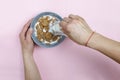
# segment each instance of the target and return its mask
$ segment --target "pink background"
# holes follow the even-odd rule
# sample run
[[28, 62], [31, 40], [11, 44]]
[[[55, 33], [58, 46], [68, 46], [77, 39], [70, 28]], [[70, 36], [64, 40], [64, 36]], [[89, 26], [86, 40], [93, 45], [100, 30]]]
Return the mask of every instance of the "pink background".
[[[57, 13], [63, 17], [66, 16], [71, 13], [80, 15], [81, 16], [86, 20], [93, 30], [102, 34], [110, 38], [115, 40], [120, 41], [120, 0], [0, 0], [0, 80], [24, 80], [24, 77], [23, 64], [20, 46], [19, 39], [19, 34], [24, 24], [31, 18], [37, 15], [38, 13], [46, 11], [51, 11]], [[36, 47], [34, 53], [34, 57], [40, 71], [43, 80], [120, 80], [120, 65], [109, 58], [94, 50], [81, 46], [80, 46], [68, 39], [66, 39], [63, 43], [56, 47], [48, 49]]]

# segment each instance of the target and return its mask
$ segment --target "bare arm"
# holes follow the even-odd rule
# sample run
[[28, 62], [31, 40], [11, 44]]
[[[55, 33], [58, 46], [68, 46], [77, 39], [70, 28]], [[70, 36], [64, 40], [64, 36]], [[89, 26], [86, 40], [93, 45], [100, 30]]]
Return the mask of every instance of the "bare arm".
[[33, 56], [27, 54], [23, 54], [24, 68], [25, 76], [25, 80], [41, 80], [39, 72], [37, 67], [33, 58]]
[[24, 65], [25, 79], [26, 80], [41, 80], [40, 74], [38, 69], [36, 65], [33, 57], [34, 45], [34, 44], [31, 38], [32, 31], [31, 27], [30, 29], [28, 29], [31, 22], [31, 20], [26, 24], [25, 25], [23, 29], [20, 34], [20, 38], [22, 50], [23, 59]]
[[105, 37], [97, 33], [96, 32], [90, 40], [88, 44], [88, 47], [95, 49], [101, 52], [107, 56], [113, 59], [117, 62], [120, 63], [120, 42], [115, 41], [111, 39]]
[[[61, 22], [60, 24], [65, 34], [67, 34], [69, 38], [73, 40], [75, 42], [81, 45], [84, 45], [84, 47], [86, 43], [93, 31], [91, 29], [84, 19], [79, 16], [75, 15], [69, 15], [69, 17], [65, 17]], [[90, 39], [87, 44], [87, 48], [88, 47], [92, 48], [101, 52], [105, 55], [111, 58], [117, 62], [120, 63], [120, 42], [115, 41], [105, 37], [95, 32]]]

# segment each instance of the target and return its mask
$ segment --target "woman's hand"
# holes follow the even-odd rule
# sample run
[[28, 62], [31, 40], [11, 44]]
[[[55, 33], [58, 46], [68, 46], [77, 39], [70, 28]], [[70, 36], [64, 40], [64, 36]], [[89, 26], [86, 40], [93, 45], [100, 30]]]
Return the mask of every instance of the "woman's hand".
[[32, 20], [29, 20], [24, 26], [20, 34], [20, 40], [22, 49], [22, 53], [25, 54], [31, 54], [32, 56], [34, 48], [34, 44], [31, 38], [32, 32], [32, 28], [29, 28], [30, 24]]
[[87, 45], [88, 47], [92, 48], [101, 52], [105, 55], [109, 57], [119, 63], [120, 63], [120, 42], [118, 42], [103, 36], [98, 33], [94, 33], [94, 36], [93, 34], [92, 36], [93, 32], [90, 28], [88, 24], [86, 23], [84, 19], [76, 15], [69, 15], [69, 17], [65, 17], [63, 20], [63, 21], [60, 22], [60, 24], [64, 32], [65, 33], [67, 34], [70, 39], [71, 37], [71, 39], [79, 44], [84, 45], [86, 45], [86, 42], [88, 42]]
[[89, 37], [93, 31], [91, 30], [89, 26], [85, 21], [84, 19], [79, 16], [75, 15], [69, 15], [69, 17], [65, 17], [63, 20], [63, 21], [60, 22], [60, 26], [62, 27], [64, 33], [68, 35], [68, 37], [77, 43], [82, 45], [86, 45], [85, 44], [87, 41]]

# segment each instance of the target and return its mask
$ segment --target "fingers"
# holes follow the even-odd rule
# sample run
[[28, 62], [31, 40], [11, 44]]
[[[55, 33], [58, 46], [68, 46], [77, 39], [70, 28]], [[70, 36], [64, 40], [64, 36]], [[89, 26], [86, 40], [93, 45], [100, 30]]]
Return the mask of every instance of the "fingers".
[[77, 15], [70, 14], [69, 17], [71, 19], [81, 20], [79, 21], [84, 20], [83, 18]]
[[61, 25], [64, 29], [67, 25], [67, 24], [71, 22], [72, 20], [70, 18], [66, 17], [63, 19], [64, 20], [60, 22], [60, 27]]
[[77, 19], [77, 17], [75, 15], [71, 14], [69, 16], [70, 19]]
[[23, 41], [25, 39], [25, 35], [28, 29], [28, 27], [29, 27], [32, 20], [33, 19], [30, 20], [25, 24], [23, 29], [22, 30], [20, 34], [20, 37]]
[[60, 26], [65, 27], [67, 24], [67, 22], [63, 21], [61, 21], [60, 24]]
[[73, 19], [78, 20], [85, 20], [83, 18], [77, 15], [70, 14], [69, 16], [64, 18], [63, 21], [60, 22], [60, 26], [65, 26], [70, 23], [73, 21], [71, 20], [75, 20]]
[[62, 27], [62, 31], [65, 33], [67, 33], [67, 28], [66, 30], [67, 25], [67, 22], [63, 20], [63, 21], [60, 22], [60, 26]]
[[85, 20], [83, 18], [77, 15], [74, 15], [80, 20]]
[[68, 23], [70, 23], [72, 20], [70, 18], [66, 17], [62, 20]]
[[29, 42], [32, 41], [31, 36], [32, 36], [32, 32], [33, 32], [32, 28], [29, 28], [27, 33], [26, 38]]

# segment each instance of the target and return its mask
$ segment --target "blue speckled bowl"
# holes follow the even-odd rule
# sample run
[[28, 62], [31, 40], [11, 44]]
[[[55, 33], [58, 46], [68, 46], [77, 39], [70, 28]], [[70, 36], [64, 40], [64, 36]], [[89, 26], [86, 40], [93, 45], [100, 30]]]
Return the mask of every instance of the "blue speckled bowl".
[[58, 45], [62, 42], [64, 41], [65, 37], [66, 36], [62, 36], [62, 38], [58, 39], [60, 40], [55, 43], [49, 45], [39, 41], [35, 35], [35, 30], [34, 29], [35, 25], [39, 18], [46, 15], [50, 15], [55, 17], [59, 19], [61, 22], [62, 18], [60, 16], [55, 13], [51, 12], [44, 12], [39, 14], [33, 19], [33, 21], [31, 23], [30, 27], [32, 27], [33, 31], [32, 38], [35, 43], [39, 46], [43, 47], [48, 48], [54, 47]]

